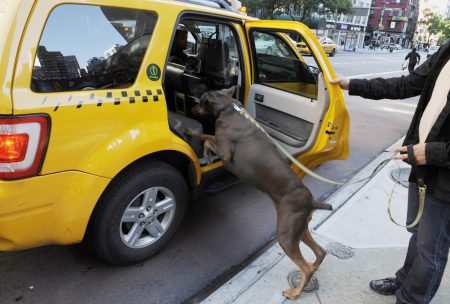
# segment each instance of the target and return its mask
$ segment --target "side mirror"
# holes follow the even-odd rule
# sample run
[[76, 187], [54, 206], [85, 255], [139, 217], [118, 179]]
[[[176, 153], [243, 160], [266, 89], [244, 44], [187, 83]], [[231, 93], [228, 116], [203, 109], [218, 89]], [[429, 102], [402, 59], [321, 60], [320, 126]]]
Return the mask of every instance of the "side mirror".
[[318, 80], [318, 77], [320, 73], [320, 69], [314, 66], [308, 65], [308, 69], [313, 76], [317, 83]]

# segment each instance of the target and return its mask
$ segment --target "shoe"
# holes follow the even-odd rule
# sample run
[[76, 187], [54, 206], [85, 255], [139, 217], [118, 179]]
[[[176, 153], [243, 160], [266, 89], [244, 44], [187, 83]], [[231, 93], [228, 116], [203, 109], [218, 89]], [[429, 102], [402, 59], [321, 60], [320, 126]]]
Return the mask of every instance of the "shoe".
[[369, 284], [371, 289], [375, 291], [377, 293], [384, 295], [394, 295], [396, 290], [400, 288], [400, 284], [396, 278], [385, 278], [387, 279], [373, 280]]

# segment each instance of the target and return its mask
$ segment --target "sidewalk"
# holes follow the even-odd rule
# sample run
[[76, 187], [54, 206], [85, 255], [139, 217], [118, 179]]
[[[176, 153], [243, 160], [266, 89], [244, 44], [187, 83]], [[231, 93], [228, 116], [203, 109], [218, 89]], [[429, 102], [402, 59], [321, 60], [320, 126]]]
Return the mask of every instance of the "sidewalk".
[[384, 49], [378, 48], [374, 50], [370, 49], [368, 48], [370, 47], [366, 47], [364, 48], [357, 48], [354, 52], [352, 51], [346, 51], [342, 48], [339, 48], [338, 51], [340, 53], [347, 53], [374, 54], [387, 54], [403, 53], [407, 53], [411, 51], [411, 49], [404, 48], [400, 50], [393, 50], [393, 52], [392, 53], [388, 50], [390, 49]]
[[[329, 253], [315, 275], [319, 286], [314, 292], [304, 292], [295, 300], [290, 300], [283, 297], [281, 292], [290, 287], [296, 267], [277, 244], [269, 249], [239, 273], [203, 301], [202, 304], [248, 304], [252, 303], [271, 304], [289, 303], [316, 304], [364, 304], [395, 303], [395, 296], [381, 296], [371, 291], [368, 285], [370, 280], [393, 276], [395, 272], [403, 263], [410, 234], [403, 228], [397, 226], [390, 221], [386, 211], [388, 194], [395, 185], [390, 173], [401, 168], [406, 172], [409, 168], [405, 163], [391, 160], [372, 180], [363, 185], [350, 185], [343, 187], [330, 197], [327, 202], [333, 205], [334, 212], [316, 211], [310, 224], [313, 236]], [[407, 188], [397, 184], [392, 201], [394, 218], [400, 223], [404, 223], [406, 214]], [[450, 271], [448, 266], [439, 290], [432, 303], [443, 304], [450, 302]], [[352, 180], [356, 180], [369, 176], [378, 163], [392, 155], [392, 153], [383, 153], [357, 174]], [[315, 255], [302, 243], [302, 252], [307, 259], [311, 261]], [[400, 140], [391, 147], [401, 145]], [[337, 242], [342, 246], [333, 248]], [[400, 180], [405, 181], [403, 174]]]

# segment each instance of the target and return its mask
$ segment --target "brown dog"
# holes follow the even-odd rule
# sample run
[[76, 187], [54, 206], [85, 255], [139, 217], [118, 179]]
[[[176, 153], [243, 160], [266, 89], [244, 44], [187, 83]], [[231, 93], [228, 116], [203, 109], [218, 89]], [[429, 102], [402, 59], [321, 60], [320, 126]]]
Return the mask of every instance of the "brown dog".
[[[299, 295], [323, 260], [326, 254], [325, 250], [314, 241], [307, 227], [314, 209], [332, 209], [331, 205], [316, 202], [309, 191], [291, 168], [266, 135], [233, 108], [233, 103], [240, 103], [232, 98], [236, 87], [231, 88], [218, 91], [210, 91], [202, 95], [200, 103], [193, 108], [193, 113], [200, 116], [207, 115], [215, 117], [215, 136], [202, 134], [187, 130], [187, 134], [204, 140], [204, 156], [210, 162], [210, 153], [213, 152], [223, 160], [225, 168], [240, 178], [252, 184], [272, 198], [277, 214], [277, 239], [284, 251], [299, 268], [301, 275], [300, 285], [296, 288], [283, 291], [283, 296], [293, 299]], [[316, 259], [314, 263], [308, 263], [301, 254], [299, 246], [301, 240], [315, 253]]]

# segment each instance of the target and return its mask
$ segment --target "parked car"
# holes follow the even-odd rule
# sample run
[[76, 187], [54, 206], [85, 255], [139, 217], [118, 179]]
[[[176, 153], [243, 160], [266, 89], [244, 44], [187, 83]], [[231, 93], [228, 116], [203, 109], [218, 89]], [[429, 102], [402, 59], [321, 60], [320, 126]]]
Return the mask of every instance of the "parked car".
[[[310, 29], [301, 23], [254, 19], [213, 2], [154, 0], [7, 0], [0, 24], [0, 81], [3, 85], [0, 95], [0, 251], [17, 250], [51, 244], [71, 244], [85, 240], [108, 262], [123, 265], [135, 263], [159, 252], [177, 231], [190, 200], [221, 189], [232, 181], [217, 156], [211, 165], [203, 158], [203, 144], [185, 133], [186, 128], [214, 135], [214, 121], [194, 117], [191, 111], [204, 91], [237, 87], [236, 98], [273, 138], [286, 146], [291, 153], [311, 168], [331, 159], [345, 159], [348, 155], [349, 119], [341, 89], [329, 81], [335, 74], [329, 61], [319, 50], [320, 44]], [[318, 66], [308, 66], [288, 38], [287, 33], [295, 33], [310, 46]], [[176, 31], [188, 31], [188, 42], [181, 47], [175, 40]], [[277, 54], [268, 54], [267, 46], [277, 47]], [[171, 60], [172, 53], [184, 57], [179, 61]]]

